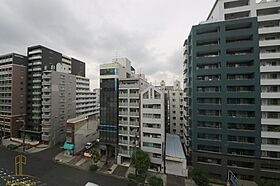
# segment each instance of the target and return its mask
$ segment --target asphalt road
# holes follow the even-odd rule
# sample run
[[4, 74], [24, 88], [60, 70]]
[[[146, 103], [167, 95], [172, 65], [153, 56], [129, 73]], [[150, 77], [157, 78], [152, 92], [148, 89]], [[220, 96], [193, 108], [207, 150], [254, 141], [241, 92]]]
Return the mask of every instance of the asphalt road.
[[[102, 175], [88, 171], [84, 171], [56, 163], [51, 160], [61, 149], [57, 148], [53, 148], [38, 153], [32, 154], [27, 154], [27, 164], [23, 171], [25, 174], [30, 175], [37, 177], [40, 181], [40, 185], [55, 186], [84, 186], [88, 181], [99, 184], [101, 186], [122, 186], [129, 185], [128, 181], [116, 178], [109, 176]], [[20, 153], [12, 151], [8, 151], [6, 148], [0, 147], [0, 185], [3, 185], [5, 177], [9, 175], [13, 175], [14, 169], [14, 157]]]

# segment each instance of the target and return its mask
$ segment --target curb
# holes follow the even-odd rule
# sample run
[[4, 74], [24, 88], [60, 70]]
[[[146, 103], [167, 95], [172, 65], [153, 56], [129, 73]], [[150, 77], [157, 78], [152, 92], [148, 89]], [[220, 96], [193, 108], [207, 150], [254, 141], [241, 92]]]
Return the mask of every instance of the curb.
[[[63, 163], [59, 161], [56, 161], [55, 158], [52, 158], [53, 162], [57, 164], [64, 165], [74, 168], [84, 171], [91, 172], [93, 172], [87, 169], [82, 168], [78, 166], [73, 165], [68, 163]], [[106, 176], [110, 176], [116, 178], [129, 181], [126, 177], [122, 177], [115, 175], [111, 174], [107, 174], [98, 170], [94, 172], [94, 173]]]

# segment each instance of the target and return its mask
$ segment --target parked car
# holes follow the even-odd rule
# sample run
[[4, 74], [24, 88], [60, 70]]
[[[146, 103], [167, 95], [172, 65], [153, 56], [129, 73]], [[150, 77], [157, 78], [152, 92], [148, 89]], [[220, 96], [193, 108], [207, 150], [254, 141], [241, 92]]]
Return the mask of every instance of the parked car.
[[92, 148], [93, 147], [93, 143], [89, 142], [85, 144], [85, 149], [88, 150]]
[[91, 182], [87, 182], [85, 186], [99, 186], [99, 185]]

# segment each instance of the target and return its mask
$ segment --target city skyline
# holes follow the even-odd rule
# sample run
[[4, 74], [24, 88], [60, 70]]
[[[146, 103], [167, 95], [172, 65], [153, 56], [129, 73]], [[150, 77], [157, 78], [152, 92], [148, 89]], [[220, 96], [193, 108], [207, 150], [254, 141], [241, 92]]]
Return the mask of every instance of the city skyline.
[[[181, 0], [175, 4], [171, 1], [162, 1], [156, 0], [151, 2], [145, 1], [134, 1], [123, 0], [119, 1], [112, 1], [106, 4], [99, 1], [83, 1], [83, 4], [74, 2], [64, 1], [39, 2], [31, 1], [4, 1], [0, 2], [1, 8], [0, 22], [3, 27], [0, 32], [1, 43], [0, 48], [0, 53], [7, 53], [11, 51], [20, 53], [24, 55], [26, 52], [26, 46], [30, 46], [39, 44], [64, 53], [87, 62], [87, 75], [91, 80], [91, 89], [99, 86], [99, 74], [98, 70], [100, 64], [110, 62], [113, 57], [127, 57], [135, 62], [135, 67], [141, 72], [146, 74], [149, 81], [158, 85], [163, 78], [168, 84], [172, 84], [175, 79], [182, 80], [182, 71], [183, 67], [181, 63], [183, 59], [182, 53], [183, 49], [183, 45], [182, 41], [190, 31], [191, 25], [196, 24], [205, 19], [209, 13], [209, 8], [213, 5], [214, 0], [205, 2], [201, 0], [191, 3]], [[197, 9], [201, 11], [192, 11]]]

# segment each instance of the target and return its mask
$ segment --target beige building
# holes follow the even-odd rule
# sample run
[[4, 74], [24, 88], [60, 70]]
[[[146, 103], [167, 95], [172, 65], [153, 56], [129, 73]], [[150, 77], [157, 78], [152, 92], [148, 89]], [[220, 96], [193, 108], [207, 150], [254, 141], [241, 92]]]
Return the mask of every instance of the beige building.
[[68, 152], [71, 154], [76, 153], [82, 150], [87, 142], [91, 142], [95, 141], [99, 138], [99, 134], [97, 130], [99, 124], [99, 120], [97, 116], [89, 115], [91, 116], [83, 115], [82, 115], [75, 118], [69, 119], [67, 120], [66, 135], [66, 141], [64, 145], [64, 149], [69, 151]]

